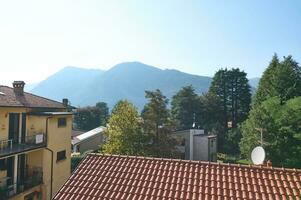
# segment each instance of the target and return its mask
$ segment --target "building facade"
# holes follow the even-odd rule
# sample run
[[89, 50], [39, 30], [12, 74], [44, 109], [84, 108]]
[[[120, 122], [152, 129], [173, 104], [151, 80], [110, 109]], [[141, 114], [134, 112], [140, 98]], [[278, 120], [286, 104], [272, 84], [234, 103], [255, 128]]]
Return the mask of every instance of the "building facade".
[[50, 200], [70, 175], [70, 162], [71, 146], [70, 142], [72, 126], [72, 112], [68, 112], [69, 108], [66, 98], [63, 103], [58, 102], [31, 94], [23, 91], [25, 83], [21, 81], [13, 82], [13, 88], [5, 86], [0, 86], [0, 200], [8, 199], [17, 200], [32, 200], [41, 199]]
[[177, 139], [178, 143], [177, 147], [178, 149], [182, 154], [182, 159], [189, 160], [196, 160], [207, 161], [216, 162], [217, 158], [217, 139], [216, 135], [214, 135], [206, 134], [204, 130], [198, 129], [189, 129], [187, 130], [183, 130], [174, 132], [173, 136]]

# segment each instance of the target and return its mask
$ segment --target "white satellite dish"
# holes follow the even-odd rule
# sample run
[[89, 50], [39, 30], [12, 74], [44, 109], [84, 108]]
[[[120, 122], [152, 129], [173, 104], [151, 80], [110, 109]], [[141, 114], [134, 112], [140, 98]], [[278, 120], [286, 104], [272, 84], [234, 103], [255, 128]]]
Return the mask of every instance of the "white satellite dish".
[[265, 159], [265, 150], [262, 148], [264, 147], [258, 146], [256, 147], [252, 150], [251, 157], [251, 161], [252, 159], [253, 164], [258, 165], [263, 164], [263, 163]]

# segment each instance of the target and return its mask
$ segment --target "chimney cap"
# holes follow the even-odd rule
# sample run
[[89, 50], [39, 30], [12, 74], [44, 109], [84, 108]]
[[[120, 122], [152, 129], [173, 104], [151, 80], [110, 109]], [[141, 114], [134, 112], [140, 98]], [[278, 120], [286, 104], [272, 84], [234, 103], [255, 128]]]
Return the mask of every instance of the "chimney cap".
[[23, 81], [14, 81], [13, 84], [25, 84], [25, 82]]
[[13, 84], [14, 92], [18, 95], [23, 95], [24, 91], [25, 82], [23, 81], [14, 81]]

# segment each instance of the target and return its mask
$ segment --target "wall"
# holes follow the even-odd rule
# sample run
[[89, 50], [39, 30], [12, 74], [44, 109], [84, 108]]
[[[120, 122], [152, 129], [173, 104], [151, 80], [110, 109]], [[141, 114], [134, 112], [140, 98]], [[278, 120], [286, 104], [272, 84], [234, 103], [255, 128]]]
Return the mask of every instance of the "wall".
[[14, 108], [4, 107], [0, 107], [0, 140], [4, 140], [8, 139], [9, 120], [9, 113], [20, 113], [25, 112], [29, 109], [21, 108]]
[[199, 136], [193, 136], [193, 160], [198, 160], [207, 161], [209, 160], [208, 156], [209, 152], [208, 145], [208, 137], [206, 135], [202, 136], [197, 135]]
[[[53, 187], [52, 196], [55, 194], [69, 177], [71, 172], [71, 164], [70, 160], [71, 152], [71, 141], [72, 119], [72, 115], [66, 115], [64, 116], [54, 116], [49, 118], [48, 127], [48, 135], [47, 133], [48, 141], [48, 145], [47, 147], [53, 151]], [[44, 148], [43, 155], [43, 174], [44, 182], [46, 185], [46, 196], [48, 200], [50, 195], [51, 171], [51, 152], [45, 149]], [[66, 149], [66, 159], [61, 161], [57, 161], [57, 152], [61, 151]], [[58, 118], [65, 117], [67, 118], [67, 123], [66, 127], [58, 128]]]

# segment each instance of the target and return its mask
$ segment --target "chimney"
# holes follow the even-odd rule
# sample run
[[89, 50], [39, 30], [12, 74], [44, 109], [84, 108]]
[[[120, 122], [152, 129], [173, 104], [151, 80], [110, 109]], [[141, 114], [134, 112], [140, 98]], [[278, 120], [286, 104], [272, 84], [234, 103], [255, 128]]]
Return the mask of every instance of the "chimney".
[[13, 84], [14, 93], [19, 96], [23, 96], [24, 94], [24, 90], [25, 82], [23, 81], [14, 81]]
[[62, 101], [63, 105], [66, 107], [68, 107], [68, 104], [69, 102], [67, 98], [64, 98]]

